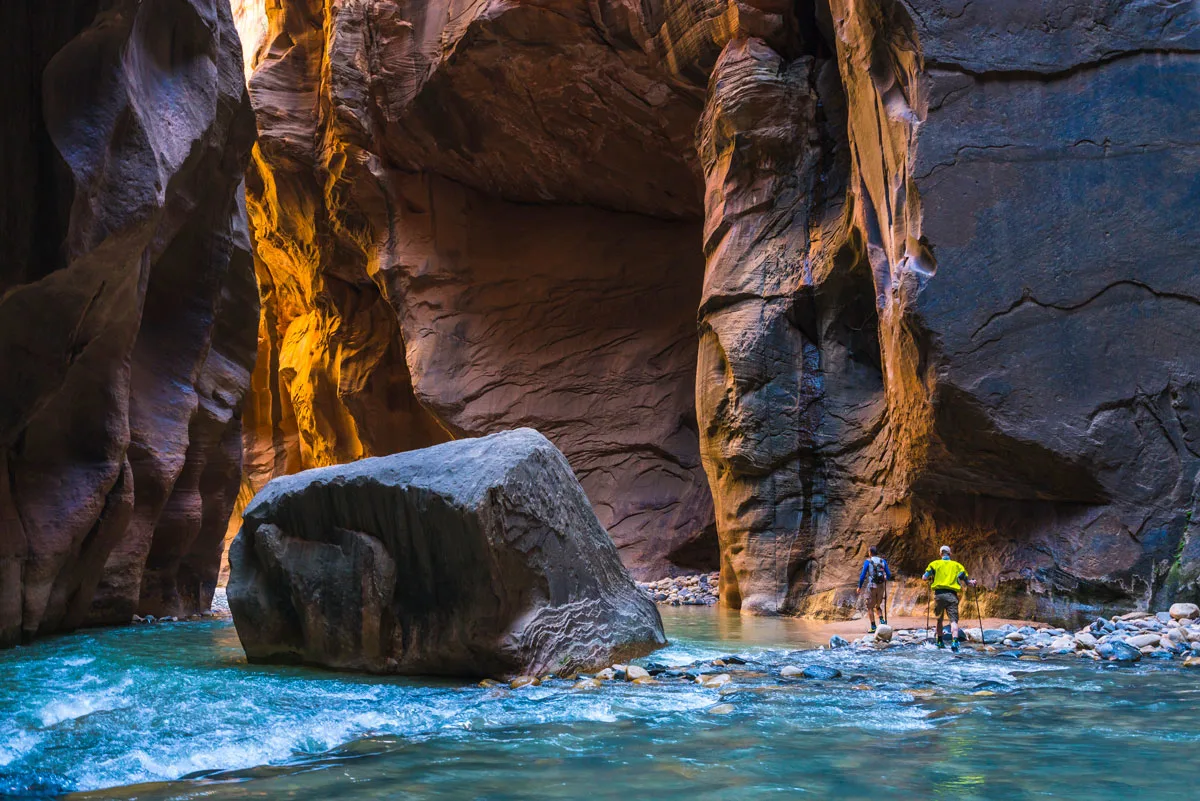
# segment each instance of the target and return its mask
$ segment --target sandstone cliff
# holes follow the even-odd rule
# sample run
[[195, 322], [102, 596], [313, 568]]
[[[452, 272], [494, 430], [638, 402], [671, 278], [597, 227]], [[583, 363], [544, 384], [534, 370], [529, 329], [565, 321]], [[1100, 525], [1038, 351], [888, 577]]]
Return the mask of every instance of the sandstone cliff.
[[255, 126], [244, 88], [240, 44], [226, 0], [71, 0], [53, 3], [4, 3], [0, 18], [13, 44], [3, 66], [6, 119], [0, 127], [3, 244], [0, 265], [0, 645], [85, 624], [127, 622], [134, 613], [185, 614], [207, 608], [214, 588], [222, 538], [241, 477], [240, 406], [252, 365], [258, 305], [240, 186]]
[[598, 28], [586, 4], [536, 5], [344, 2], [321, 5], [270, 3], [269, 26], [250, 85], [261, 134], [247, 189], [265, 313], [247, 437], [248, 467], [244, 501], [272, 475], [526, 425], [545, 433], [566, 455], [631, 569], [640, 575], [716, 563], [711, 499], [699, 458], [694, 404], [695, 314], [704, 267], [699, 250], [701, 191], [692, 138], [704, 92], [661, 73], [660, 58], [612, 41]]
[[700, 565], [720, 554], [723, 601], [752, 612], [843, 611], [866, 544], [880, 542], [899, 567], [918, 572], [940, 542], [950, 542], [991, 588], [994, 611], [1055, 612], [1066, 599], [1119, 606], [1197, 594], [1200, 540], [1193, 529], [1198, 477], [1200, 272], [1185, 235], [1195, 214], [1200, 14], [1193, 2], [878, 0], [626, 3], [621, 0], [247, 0], [238, 4], [254, 37], [250, 91], [261, 133], [247, 185], [264, 311], [247, 435], [248, 471], [242, 501], [273, 475], [520, 425], [539, 428], [567, 455], [628, 565], [642, 576]]
[[[870, 269], [877, 300], [884, 412], [818, 446], [829, 453], [828, 531], [814, 551], [827, 564], [811, 582], [812, 591], [836, 587], [852, 567], [828, 554], [845, 548], [847, 532], [879, 532], [895, 554], [915, 569], [940, 539], [957, 545], [1004, 601], [996, 611], [1060, 614], [1070, 601], [1100, 605], [1163, 604], [1179, 593], [1196, 597], [1200, 542], [1192, 525], [1198, 499], [1197, 423], [1200, 400], [1200, 272], [1185, 233], [1197, 206], [1195, 123], [1200, 122], [1200, 8], [1191, 3], [1133, 0], [1064, 6], [1047, 0], [979, 4], [956, 1], [896, 3], [833, 2], [831, 19], [847, 101], [847, 131], [852, 154], [849, 212], [860, 242], [853, 252]], [[824, 400], [833, 434], [849, 406]], [[878, 431], [858, 452], [843, 449], [856, 432]]]

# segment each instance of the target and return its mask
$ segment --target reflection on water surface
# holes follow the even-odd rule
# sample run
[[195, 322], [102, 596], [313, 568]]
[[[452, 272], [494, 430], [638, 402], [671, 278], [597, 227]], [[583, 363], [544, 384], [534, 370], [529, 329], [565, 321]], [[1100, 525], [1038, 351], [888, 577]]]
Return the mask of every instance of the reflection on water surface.
[[[225, 622], [118, 629], [71, 635], [0, 653], [0, 794], [26, 795], [109, 788], [96, 798], [341, 798], [552, 799], [653, 797], [657, 799], [949, 797], [957, 798], [1194, 798], [1194, 758], [1200, 735], [1200, 675], [1166, 665], [1113, 670], [1070, 662], [1031, 663], [927, 651], [876, 655], [790, 650], [810, 646], [822, 635], [796, 620], [747, 619], [702, 608], [664, 609], [671, 646], [651, 660], [675, 665], [735, 653], [751, 659], [749, 672], [720, 690], [665, 683], [657, 686], [607, 685], [602, 690], [576, 691], [567, 683], [512, 692], [455, 683], [334, 674], [302, 668], [246, 666], [232, 626]], [[836, 681], [782, 683], [776, 676], [780, 665], [828, 663], [844, 672]]]

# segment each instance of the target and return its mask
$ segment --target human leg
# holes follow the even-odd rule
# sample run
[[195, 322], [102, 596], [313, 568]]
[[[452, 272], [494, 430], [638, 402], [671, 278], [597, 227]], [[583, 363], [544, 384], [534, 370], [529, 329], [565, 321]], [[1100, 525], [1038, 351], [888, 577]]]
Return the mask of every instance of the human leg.
[[952, 624], [952, 635], [956, 634], [957, 612], [957, 594], [943, 590], [937, 590], [935, 594], [935, 605], [934, 610], [937, 617], [937, 645], [942, 648], [943, 622], [944, 618], [949, 616]]
[[952, 648], [955, 652], [959, 650], [959, 600], [957, 594], [954, 594], [948, 601], [946, 607], [948, 616], [951, 624]]
[[869, 587], [868, 607], [870, 615], [872, 631], [876, 629], [876, 617], [878, 617], [880, 623], [886, 623], [882, 609], [882, 588], [877, 586]]

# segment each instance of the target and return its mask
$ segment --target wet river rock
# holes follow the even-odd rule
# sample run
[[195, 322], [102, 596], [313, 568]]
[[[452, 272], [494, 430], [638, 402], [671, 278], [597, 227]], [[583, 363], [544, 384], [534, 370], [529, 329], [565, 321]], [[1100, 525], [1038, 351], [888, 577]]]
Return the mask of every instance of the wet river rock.
[[371, 672], [476, 676], [559, 673], [593, 669], [646, 654], [666, 643], [656, 606], [635, 585], [562, 454], [535, 430], [521, 429], [337, 467], [323, 468], [273, 480], [251, 501], [231, 551], [230, 605], [241, 641], [251, 662], [304, 663]]

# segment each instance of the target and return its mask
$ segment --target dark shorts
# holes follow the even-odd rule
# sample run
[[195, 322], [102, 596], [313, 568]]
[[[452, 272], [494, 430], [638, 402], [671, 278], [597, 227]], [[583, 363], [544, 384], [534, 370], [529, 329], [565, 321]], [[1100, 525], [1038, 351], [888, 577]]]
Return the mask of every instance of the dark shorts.
[[959, 619], [959, 598], [956, 592], [949, 590], [936, 590], [934, 597], [934, 614], [940, 617], [944, 614], [948, 617], [950, 622], [957, 623]]

